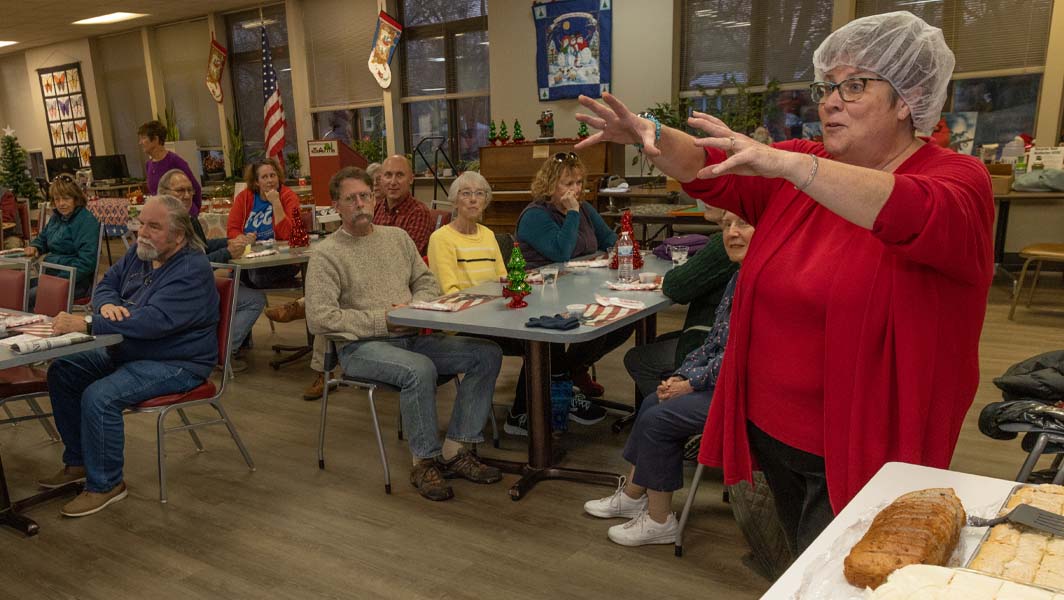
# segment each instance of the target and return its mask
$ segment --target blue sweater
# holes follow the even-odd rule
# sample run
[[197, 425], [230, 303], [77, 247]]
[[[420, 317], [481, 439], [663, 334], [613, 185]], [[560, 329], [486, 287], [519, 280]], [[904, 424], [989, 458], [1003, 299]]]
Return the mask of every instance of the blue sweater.
[[[219, 317], [219, 297], [215, 286], [213, 273], [205, 254], [185, 246], [157, 269], [153, 269], [151, 262], [138, 259], [135, 244], [121, 260], [110, 268], [96, 288], [92, 334], [121, 334], [124, 338], [122, 343], [111, 348], [111, 355], [118, 364], [140, 360], [164, 362], [206, 379], [216, 364], [218, 351], [217, 328]], [[99, 308], [107, 304], [127, 307], [131, 316], [121, 321], [111, 321], [100, 315]]]
[[[94, 279], [97, 263], [100, 223], [86, 207], [76, 206], [73, 212], [65, 218], [58, 211], [54, 211], [46, 226], [29, 244], [37, 249], [40, 254], [47, 254], [45, 261], [77, 269], [75, 287], [80, 293], [90, 290]], [[63, 271], [53, 273], [65, 277]]]
[[549, 205], [549, 199], [539, 199], [529, 204], [518, 218], [516, 237], [529, 269], [547, 264], [567, 261], [575, 257], [594, 253], [598, 250], [605, 250], [616, 242], [617, 234], [612, 231], [599, 214], [588, 202], [580, 202], [580, 211], [567, 211], [564, 215]]

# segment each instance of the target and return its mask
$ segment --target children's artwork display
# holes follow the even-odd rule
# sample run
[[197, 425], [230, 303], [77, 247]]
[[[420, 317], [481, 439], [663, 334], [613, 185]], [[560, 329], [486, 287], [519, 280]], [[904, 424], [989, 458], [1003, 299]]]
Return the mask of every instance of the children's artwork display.
[[82, 167], [88, 167], [90, 157], [94, 154], [91, 132], [81, 74], [80, 62], [37, 70], [45, 109], [53, 155], [56, 158], [78, 158]]
[[537, 83], [539, 100], [545, 101], [576, 97], [582, 94], [596, 98], [610, 91], [612, 46], [612, 0], [556, 0], [535, 3], [532, 8], [536, 31], [537, 49]]

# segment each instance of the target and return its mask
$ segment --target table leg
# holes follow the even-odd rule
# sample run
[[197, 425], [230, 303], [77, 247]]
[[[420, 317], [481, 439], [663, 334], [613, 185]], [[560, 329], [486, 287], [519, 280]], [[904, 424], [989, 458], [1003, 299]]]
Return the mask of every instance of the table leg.
[[35, 536], [39, 531], [39, 526], [32, 520], [18, 513], [15, 507], [11, 502], [2, 463], [2, 459], [0, 459], [0, 525], [11, 527], [21, 532], [27, 536]]
[[995, 229], [994, 244], [994, 275], [1002, 274], [1010, 280], [1015, 287], [1017, 279], [1009, 272], [1004, 268], [1003, 263], [1009, 216], [1011, 201], [1003, 198], [998, 198], [998, 215]]
[[528, 341], [526, 345], [525, 363], [529, 422], [529, 463], [522, 468], [522, 477], [508, 490], [512, 500], [519, 500], [538, 483], [545, 480], [564, 480], [613, 486], [618, 486], [620, 476], [613, 473], [555, 467], [552, 449], [550, 387], [550, 361], [549, 346], [548, 342]]

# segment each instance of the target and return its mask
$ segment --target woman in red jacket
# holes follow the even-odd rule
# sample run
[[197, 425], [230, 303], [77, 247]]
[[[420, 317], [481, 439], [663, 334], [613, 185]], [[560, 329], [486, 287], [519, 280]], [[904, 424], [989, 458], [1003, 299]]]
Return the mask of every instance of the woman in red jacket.
[[684, 182], [688, 194], [737, 214], [757, 227], [735, 295], [729, 343], [707, 420], [699, 459], [703, 464], [723, 466], [726, 484], [750, 479], [755, 460], [765, 474], [792, 549], [802, 551], [886, 461], [900, 461], [947, 468], [979, 379], [977, 350], [992, 273], [993, 198], [988, 173], [976, 159], [928, 143], [915, 132], [931, 130], [939, 119], [955, 60], [940, 31], [905, 11], [857, 19], [829, 35], [813, 56], [816, 80], [810, 87], [823, 125], [823, 143], [793, 140], [766, 146], [730, 129], [715, 117], [696, 112], [688, 124], [709, 134], [701, 140], [633, 114], [608, 94], [605, 106], [581, 96], [581, 103], [597, 114], [577, 118], [601, 130], [578, 147], [602, 141], [641, 143], [658, 168]]
[[[251, 163], [245, 171], [245, 180], [248, 187], [237, 195], [230, 211], [227, 226], [227, 236], [230, 240], [241, 239], [246, 244], [267, 240], [287, 241], [291, 234], [293, 221], [301, 218], [299, 210], [299, 198], [291, 189], [283, 185], [280, 167], [274, 159], [268, 158]], [[299, 267], [285, 266], [279, 267], [247, 270], [248, 282], [252, 287], [266, 288], [289, 287]]]

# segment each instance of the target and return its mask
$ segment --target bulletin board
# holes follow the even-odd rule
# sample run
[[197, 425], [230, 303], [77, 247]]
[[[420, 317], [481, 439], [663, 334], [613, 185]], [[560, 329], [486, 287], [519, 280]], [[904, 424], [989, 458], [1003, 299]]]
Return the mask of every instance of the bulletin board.
[[37, 70], [43, 99], [53, 157], [58, 158], [77, 158], [81, 167], [90, 167], [90, 157], [94, 154], [91, 131], [80, 63], [72, 63]]

